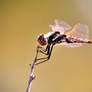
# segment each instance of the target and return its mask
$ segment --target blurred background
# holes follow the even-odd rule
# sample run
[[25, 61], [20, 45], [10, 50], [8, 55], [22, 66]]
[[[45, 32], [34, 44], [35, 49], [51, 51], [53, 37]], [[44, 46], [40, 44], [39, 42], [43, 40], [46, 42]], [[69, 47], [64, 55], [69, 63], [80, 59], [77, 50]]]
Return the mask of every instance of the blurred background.
[[[34, 59], [36, 52], [36, 46], [38, 45], [37, 40], [37, 36], [41, 33], [46, 33], [50, 31], [52, 30], [48, 27], [49, 24], [53, 24], [54, 19], [60, 19], [65, 21], [72, 26], [76, 24], [76, 23], [80, 23], [87, 24], [89, 28], [89, 38], [92, 39], [92, 9], [92, 0], [1, 0], [0, 3], [0, 92], [25, 92], [27, 86], [27, 82], [29, 77], [30, 69], [29, 65]], [[61, 46], [56, 46], [53, 50], [53, 52], [50, 60], [47, 62], [35, 67], [35, 72], [36, 78], [33, 82], [31, 92], [92, 92], [92, 45], [91, 45], [86, 44], [81, 47], [77, 48], [68, 48]]]

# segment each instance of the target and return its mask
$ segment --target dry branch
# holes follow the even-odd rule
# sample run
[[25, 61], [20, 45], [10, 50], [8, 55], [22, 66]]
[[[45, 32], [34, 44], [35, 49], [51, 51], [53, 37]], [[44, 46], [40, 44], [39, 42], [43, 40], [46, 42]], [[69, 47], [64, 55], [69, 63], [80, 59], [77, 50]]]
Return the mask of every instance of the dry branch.
[[37, 52], [34, 60], [32, 63], [31, 65], [30, 63], [30, 74], [27, 87], [26, 92], [30, 92], [32, 83], [33, 82], [31, 81], [35, 79], [34, 73], [34, 69], [35, 63], [37, 59], [38, 50]]

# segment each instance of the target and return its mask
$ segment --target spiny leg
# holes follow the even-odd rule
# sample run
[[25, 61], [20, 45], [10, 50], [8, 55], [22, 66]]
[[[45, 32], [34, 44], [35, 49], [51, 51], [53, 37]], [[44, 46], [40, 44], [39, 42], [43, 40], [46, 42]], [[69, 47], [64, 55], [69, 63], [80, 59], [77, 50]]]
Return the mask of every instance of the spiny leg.
[[37, 47], [37, 51], [43, 54], [48, 55], [50, 47], [50, 45], [47, 45], [46, 49], [42, 48], [44, 47], [38, 46]]
[[[43, 50], [45, 51], [39, 50], [42, 49], [44, 48], [37, 46], [37, 51], [43, 54], [47, 55], [47, 57], [41, 58], [36, 59], [39, 60], [47, 59], [48, 56], [50, 51], [50, 45], [47, 45], [46, 49]], [[39, 49], [39, 48], [40, 48], [41, 49]]]
[[[35, 61], [37, 62], [39, 60], [47, 60], [49, 55], [50, 49], [50, 45], [47, 45], [46, 50], [45, 48], [44, 51], [39, 50], [42, 49], [43, 49], [42, 47], [38, 46], [37, 47], [37, 52], [39, 52], [48, 56], [43, 58], [39, 58]], [[40, 48], [40, 49], [39, 49], [39, 48]]]
[[[39, 60], [43, 60], [35, 64], [36, 65], [40, 64], [49, 60], [52, 52], [53, 46], [54, 45], [52, 45], [48, 55], [48, 57], [44, 58], [36, 59]], [[45, 60], [44, 61], [44, 59], [45, 59]]]
[[[41, 58], [37, 59], [38, 53], [42, 53], [43, 54], [48, 55], [50, 47], [50, 44], [48, 47], [48, 44], [45, 50], [43, 47], [39, 46], [37, 46], [36, 54], [36, 58], [35, 58], [37, 63], [38, 60], [43, 60], [48, 58], [49, 57]], [[29, 65], [31, 65], [30, 63]]]
[[49, 60], [47, 56], [47, 60], [45, 57], [46, 60], [44, 60], [35, 64], [36, 65], [40, 64]]

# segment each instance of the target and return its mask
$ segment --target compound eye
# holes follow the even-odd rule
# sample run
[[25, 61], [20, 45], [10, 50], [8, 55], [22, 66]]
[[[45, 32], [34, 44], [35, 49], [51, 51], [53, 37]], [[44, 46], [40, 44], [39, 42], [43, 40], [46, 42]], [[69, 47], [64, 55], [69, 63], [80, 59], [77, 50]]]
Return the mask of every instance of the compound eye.
[[40, 36], [38, 38], [38, 43], [43, 46], [44, 45], [48, 44], [47, 43], [46, 39], [44, 38], [44, 34], [40, 34]]

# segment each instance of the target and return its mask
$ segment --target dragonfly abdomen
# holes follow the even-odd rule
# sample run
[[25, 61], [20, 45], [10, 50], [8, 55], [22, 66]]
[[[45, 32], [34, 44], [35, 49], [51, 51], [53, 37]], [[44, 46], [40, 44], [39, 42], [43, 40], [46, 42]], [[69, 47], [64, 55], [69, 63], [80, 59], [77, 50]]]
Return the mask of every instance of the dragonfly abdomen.
[[76, 37], [74, 37], [70, 36], [66, 38], [72, 43], [92, 43], [92, 40], [89, 40]]

